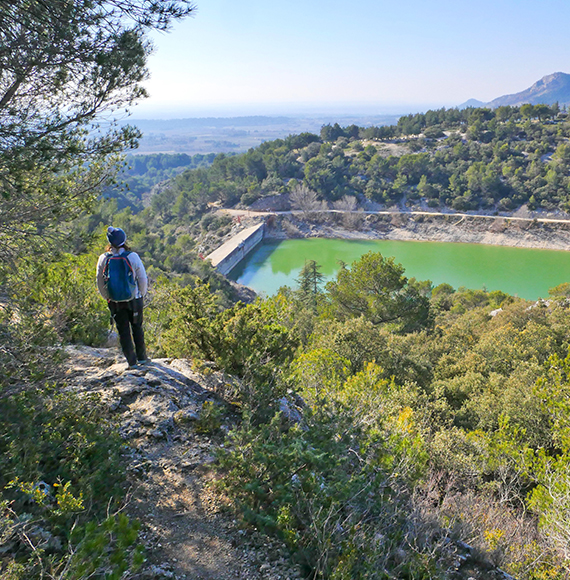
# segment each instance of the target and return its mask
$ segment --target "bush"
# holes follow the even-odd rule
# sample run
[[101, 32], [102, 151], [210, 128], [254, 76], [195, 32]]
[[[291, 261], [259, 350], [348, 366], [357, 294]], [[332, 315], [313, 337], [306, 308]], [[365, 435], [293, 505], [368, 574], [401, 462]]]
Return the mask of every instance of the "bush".
[[85, 578], [86, 570], [101, 578], [104, 570], [109, 572], [108, 578], [125, 578], [121, 574], [142, 560], [135, 546], [138, 527], [123, 516], [110, 518], [108, 513], [118, 507], [124, 494], [125, 473], [121, 463], [122, 443], [117, 433], [105, 418], [104, 410], [93, 397], [79, 398], [55, 385], [33, 386], [2, 396], [0, 404], [0, 536], [7, 542], [9, 567], [21, 572], [19, 577], [28, 579], [41, 578], [45, 571], [69, 580]]
[[197, 282], [195, 286], [182, 288], [172, 284], [165, 284], [159, 289], [157, 298], [152, 306], [151, 323], [160, 337], [157, 346], [160, 353], [166, 356], [214, 361], [221, 369], [242, 379], [239, 389], [233, 393], [234, 401], [267, 413], [284, 391], [279, 377], [292, 358], [298, 341], [292, 329], [288, 302], [282, 297], [247, 305], [240, 303], [220, 312], [218, 297], [210, 292], [209, 286]]
[[225, 473], [221, 487], [235, 499], [243, 512], [245, 521], [267, 532], [279, 535], [311, 577], [342, 579], [413, 577], [437, 577], [446, 558], [445, 550], [434, 541], [428, 524], [414, 507], [410, 491], [425, 465], [426, 457], [409, 408], [396, 408], [389, 405], [391, 384], [381, 378], [374, 365], [345, 382], [338, 374], [333, 380], [337, 387], [325, 394], [317, 395], [301, 424], [288, 426], [279, 412], [267, 423], [255, 426], [246, 418], [241, 427], [231, 435], [232, 447], [221, 454], [221, 466]]
[[56, 259], [22, 263], [18, 275], [11, 275], [9, 279], [9, 290], [11, 294], [13, 307], [17, 310], [19, 319], [30, 318], [37, 327], [44, 326], [42, 333], [46, 338], [49, 332], [51, 342], [63, 342], [80, 343], [98, 347], [106, 341], [110, 317], [105, 301], [98, 294], [95, 282], [95, 270], [98, 256], [94, 253], [77, 256], [63, 253]]

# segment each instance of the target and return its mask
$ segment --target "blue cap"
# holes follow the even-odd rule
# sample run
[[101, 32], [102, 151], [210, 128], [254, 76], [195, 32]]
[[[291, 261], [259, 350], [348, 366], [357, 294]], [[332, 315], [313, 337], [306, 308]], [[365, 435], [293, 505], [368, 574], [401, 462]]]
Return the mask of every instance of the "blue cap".
[[125, 244], [126, 240], [126, 235], [124, 231], [120, 228], [116, 228], [111, 226], [109, 226], [107, 230], [107, 238], [110, 244], [115, 247], [119, 247]]

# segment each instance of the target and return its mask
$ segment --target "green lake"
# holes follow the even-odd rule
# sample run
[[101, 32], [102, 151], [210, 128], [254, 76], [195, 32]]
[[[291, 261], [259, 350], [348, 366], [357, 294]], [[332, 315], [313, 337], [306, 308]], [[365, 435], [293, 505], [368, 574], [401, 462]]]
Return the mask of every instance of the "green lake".
[[423, 280], [430, 279], [434, 285], [446, 282], [457, 288], [463, 286], [474, 289], [500, 290], [529, 300], [547, 296], [548, 289], [570, 280], [570, 252], [472, 244], [380, 240], [362, 241], [311, 238], [264, 243], [259, 246], [240, 264], [230, 273], [230, 278], [266, 295], [272, 295], [283, 285], [296, 287], [295, 281], [306, 260], [316, 260], [327, 280], [334, 278], [341, 261], [350, 265], [363, 254], [369, 251], [379, 252], [388, 257], [392, 256], [405, 267], [405, 276]]

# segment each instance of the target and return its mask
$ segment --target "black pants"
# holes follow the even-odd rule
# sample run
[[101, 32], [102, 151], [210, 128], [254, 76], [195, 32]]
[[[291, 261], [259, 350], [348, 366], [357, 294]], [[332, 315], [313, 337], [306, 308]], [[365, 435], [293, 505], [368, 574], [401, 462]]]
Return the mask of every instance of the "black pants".
[[109, 307], [112, 316], [116, 324], [122, 350], [129, 364], [134, 365], [139, 361], [146, 360], [146, 351], [144, 338], [143, 321], [143, 298], [139, 298], [126, 302], [108, 302]]

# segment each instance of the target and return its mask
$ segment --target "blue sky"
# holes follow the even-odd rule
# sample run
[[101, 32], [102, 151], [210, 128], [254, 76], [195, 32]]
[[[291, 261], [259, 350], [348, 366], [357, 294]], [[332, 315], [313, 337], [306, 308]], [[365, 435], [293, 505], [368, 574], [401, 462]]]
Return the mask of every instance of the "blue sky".
[[570, 73], [570, 3], [562, 0], [431, 0], [353, 0], [349, 2], [315, 0], [276, 2], [269, 0], [196, 0], [197, 10], [194, 17], [176, 24], [169, 34], [153, 34], [155, 52], [149, 63], [151, 77], [146, 85], [151, 97], [133, 111], [135, 117], [163, 117], [245, 114], [284, 114], [318, 112], [397, 112], [422, 110], [430, 106], [454, 106], [472, 97], [483, 101], [525, 89], [544, 75], [559, 71]]

